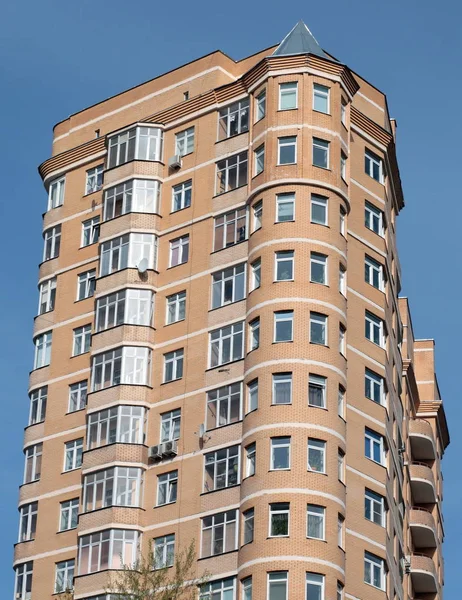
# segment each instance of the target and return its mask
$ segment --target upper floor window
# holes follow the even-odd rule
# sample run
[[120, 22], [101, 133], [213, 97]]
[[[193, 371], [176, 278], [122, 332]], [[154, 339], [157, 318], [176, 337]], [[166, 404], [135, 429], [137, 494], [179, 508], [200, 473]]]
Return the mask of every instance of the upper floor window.
[[31, 392], [30, 397], [30, 403], [29, 426], [37, 423], [43, 422], [45, 418], [46, 410], [48, 388], [49, 387], [45, 386]]
[[261, 284], [261, 259], [257, 259], [250, 265], [251, 271], [250, 275], [250, 279], [249, 292], [259, 288]]
[[103, 297], [98, 298], [96, 306], [96, 331], [99, 332], [123, 324], [146, 326], [150, 325], [152, 321], [153, 304], [154, 300], [153, 294], [150, 290], [136, 289], [126, 289], [108, 295]]
[[240, 454], [238, 445], [205, 454], [205, 471], [204, 490], [208, 492], [239, 484], [239, 462]]
[[275, 437], [271, 439], [271, 447], [270, 470], [290, 470], [290, 465], [291, 437]]
[[370, 459], [382, 465], [386, 464], [385, 463], [385, 446], [384, 437], [371, 429], [365, 428], [365, 456]]
[[369, 584], [381, 590], [386, 590], [386, 578], [385, 561], [381, 558], [371, 553], [366, 551], [364, 555], [364, 581]]
[[291, 193], [276, 194], [276, 222], [286, 222], [295, 220], [295, 193], [291, 192]]
[[384, 179], [383, 160], [370, 150], [366, 149], [365, 152], [365, 172], [371, 177], [382, 184]]
[[347, 157], [342, 150], [340, 158], [340, 173], [343, 180], [346, 181], [347, 175]]
[[68, 501], [62, 502], [60, 504], [60, 524], [59, 531], [64, 531], [76, 528], [78, 521], [79, 498], [75, 498]]
[[[254, 526], [255, 518], [254, 511], [253, 507], [244, 512], [243, 513], [243, 545], [253, 542], [254, 536]], [[251, 600], [251, 595], [249, 599]]]
[[32, 600], [32, 587], [33, 565], [33, 561], [28, 561], [30, 562], [20, 564], [15, 567], [15, 600]]
[[274, 312], [274, 342], [288, 342], [293, 341], [294, 317], [294, 310], [287, 310], [285, 311], [280, 311]]
[[292, 402], [292, 372], [285, 372], [283, 373], [274, 373], [272, 377], [272, 405], [289, 404]]
[[44, 232], [44, 246], [43, 261], [51, 260], [59, 256], [60, 251], [61, 235], [61, 225], [57, 225], [49, 229]]
[[192, 188], [192, 180], [188, 180], [172, 187], [172, 213], [186, 208], [191, 206]]
[[56, 294], [57, 278], [55, 277], [45, 281], [40, 284], [39, 291], [39, 303], [38, 314], [40, 315], [47, 312], [53, 311], [54, 309]]
[[279, 86], [279, 110], [288, 110], [297, 108], [298, 94], [298, 86], [297, 82], [290, 82], [288, 83], [281, 83]]
[[312, 438], [308, 438], [308, 471], [316, 472], [321, 473], [325, 473], [326, 457], [326, 443], [325, 441]]
[[140, 506], [140, 500], [142, 473], [142, 469], [131, 467], [121, 467], [119, 466], [99, 471], [85, 475], [84, 480], [83, 504], [85, 512], [92, 511], [111, 506]]
[[310, 373], [309, 376], [308, 404], [310, 406], [318, 407], [322, 408], [326, 408], [326, 404], [327, 378], [322, 376]]
[[245, 98], [226, 107], [220, 110], [219, 115], [219, 141], [239, 134], [248, 131], [249, 125], [249, 98]]
[[346, 406], [345, 404], [346, 392], [343, 386], [339, 385], [338, 391], [337, 402], [338, 415], [342, 418], [345, 419], [345, 410]]
[[169, 266], [173, 267], [187, 262], [189, 257], [189, 235], [185, 235], [170, 241], [170, 255]]
[[181, 379], [183, 375], [184, 351], [183, 349], [180, 349], [164, 354], [164, 383], [165, 383], [179, 379]]
[[233, 510], [216, 514], [202, 518], [202, 534], [201, 557], [206, 557], [220, 554], [231, 551], [236, 550], [238, 541], [237, 536], [238, 531], [237, 524], [237, 510]]
[[175, 154], [177, 155], [184, 156], [194, 151], [194, 140], [195, 134], [194, 127], [191, 127], [178, 133], [175, 136]]
[[384, 324], [383, 320], [376, 316], [372, 313], [366, 310], [365, 317], [365, 337], [372, 342], [381, 347], [385, 347], [385, 335]]
[[89, 352], [90, 348], [91, 340], [91, 324], [88, 324], [73, 330], [73, 345], [72, 356], [77, 356]]
[[269, 537], [289, 537], [290, 506], [290, 503], [286, 502], [272, 503], [269, 506]]
[[161, 415], [161, 419], [160, 442], [163, 443], [169, 441], [178, 440], [180, 436], [181, 416], [181, 409], [175, 409], [164, 413]]
[[265, 147], [263, 143], [261, 146], [257, 148], [254, 152], [254, 169], [255, 175], [257, 175], [261, 173], [264, 169], [265, 157]]
[[342, 97], [341, 102], [341, 122], [346, 128], [347, 110], [347, 104], [346, 100]]
[[311, 504], [307, 504], [307, 538], [319, 539], [324, 540], [325, 538], [325, 507], [317, 505]]
[[87, 379], [79, 382], [69, 385], [69, 402], [68, 411], [69, 413], [81, 410], [85, 408], [87, 403], [87, 392], [88, 384]]
[[36, 337], [34, 341], [35, 345], [34, 364], [34, 369], [37, 369], [46, 366], [50, 364], [51, 357], [52, 339], [52, 331], [50, 331], [40, 335]]
[[241, 412], [242, 410], [242, 387], [241, 383], [237, 383], [218, 388], [207, 393], [207, 430], [209, 430], [237, 422], [242, 418]]
[[295, 164], [297, 161], [297, 136], [287, 136], [278, 138], [278, 165], [291, 164]]
[[106, 241], [101, 244], [101, 255], [100, 276], [107, 275], [125, 268], [137, 268], [140, 263], [143, 259], [147, 259], [147, 269], [154, 269], [156, 265], [157, 255], [157, 236], [145, 233], [131, 233]]
[[288, 600], [288, 571], [276, 571], [268, 573], [267, 589], [268, 587], [268, 600]]
[[228, 326], [215, 330], [210, 333], [210, 364], [211, 368], [243, 358], [244, 344], [244, 322], [239, 322]]
[[292, 281], [294, 278], [294, 251], [290, 250], [288, 251], [280, 251], [275, 253], [275, 281]]
[[328, 215], [327, 210], [328, 204], [328, 200], [326, 197], [320, 196], [316, 194], [311, 194], [311, 222], [317, 224], [328, 225]]
[[75, 565], [75, 559], [70, 559], [56, 563], [55, 582], [54, 592], [57, 594], [60, 593], [64, 593], [73, 590], [73, 585]]
[[338, 279], [339, 287], [339, 291], [342, 295], [346, 297], [347, 288], [346, 285], [346, 271], [345, 267], [341, 264], [339, 264], [339, 281]]
[[251, 381], [247, 386], [247, 412], [252, 412], [258, 408], [258, 379]]
[[372, 491], [373, 490], [365, 489], [365, 518], [383, 527], [385, 526], [385, 501], [384, 497]]
[[99, 238], [100, 228], [100, 216], [96, 216], [88, 220], [82, 222], [82, 230], [81, 247], [85, 247], [89, 245], [93, 244], [97, 242]]
[[258, 317], [249, 322], [248, 342], [249, 352], [255, 350], [259, 347], [260, 341], [260, 318]]
[[224, 193], [247, 184], [248, 170], [248, 153], [246, 151], [224, 159], [217, 162], [217, 185], [216, 192], [217, 194]]
[[318, 284], [328, 285], [327, 268], [328, 256], [315, 252], [310, 252], [310, 281]]
[[79, 575], [84, 575], [89, 573], [111, 569], [122, 569], [124, 565], [133, 565], [137, 558], [137, 551], [139, 543], [139, 533], [133, 530], [111, 529], [82, 536], [79, 539], [79, 556], [78, 560], [79, 570]]
[[313, 110], [324, 113], [329, 114], [330, 110], [329, 102], [330, 98], [330, 90], [328, 87], [315, 83], [313, 86]]
[[49, 186], [48, 201], [48, 210], [55, 208], [62, 205], [64, 200], [65, 181], [65, 177], [61, 177], [52, 181]]
[[161, 161], [162, 151], [163, 132], [159, 128], [144, 126], [138, 126], [125, 131], [110, 137], [108, 141], [108, 152], [107, 167], [112, 168], [133, 160]]
[[158, 181], [152, 180], [135, 179], [117, 185], [106, 190], [104, 196], [103, 219], [105, 221], [130, 213], [148, 213], [150, 214], [159, 212], [159, 202], [161, 185]]
[[325, 577], [322, 574], [306, 572], [306, 600], [324, 600], [324, 581]]
[[77, 301], [85, 299], [93, 296], [95, 291], [96, 285], [96, 269], [92, 269], [84, 272], [78, 275], [77, 288]]
[[119, 443], [142, 444], [144, 440], [144, 426], [146, 409], [141, 407], [119, 405], [119, 406], [93, 413], [88, 416], [87, 439], [87, 449], [92, 449], [101, 446], [114, 443]]
[[166, 312], [166, 324], [171, 324], [185, 319], [186, 303], [186, 292], [182, 291], [171, 295], [166, 298], [167, 311]]
[[246, 239], [247, 221], [247, 212], [245, 207], [234, 210], [219, 216], [214, 219], [214, 251], [216, 251], [233, 245], [245, 240]]
[[157, 476], [157, 501], [156, 506], [161, 506], [166, 504], [175, 503], [177, 499], [178, 477], [178, 471], [174, 470]]
[[263, 207], [263, 203], [260, 199], [260, 201], [256, 202], [252, 210], [253, 214], [253, 218], [252, 231], [256, 231], [262, 227]]
[[339, 230], [341, 235], [345, 237], [346, 229], [346, 211], [343, 206], [340, 207], [339, 216]]
[[385, 404], [385, 383], [384, 378], [373, 371], [367, 368], [366, 367], [365, 374], [365, 396], [375, 402], [379, 404]]
[[99, 165], [95, 167], [86, 171], [86, 177], [85, 194], [89, 194], [97, 191], [101, 189], [103, 185], [103, 177], [104, 165]]
[[384, 236], [384, 216], [382, 211], [366, 201], [365, 206], [365, 226], [372, 231], [380, 236]]
[[78, 468], [82, 466], [83, 448], [83, 438], [73, 440], [65, 443], [65, 450], [64, 471], [68, 471], [73, 470]]
[[249, 477], [255, 475], [256, 469], [256, 443], [252, 443], [245, 447], [245, 477]]
[[329, 168], [329, 156], [330, 142], [319, 138], [313, 137], [313, 165], [316, 166], [327, 169]]
[[266, 89], [264, 89], [255, 97], [255, 118], [256, 122], [260, 120], [265, 117], [266, 113]]
[[175, 534], [171, 534], [153, 538], [154, 569], [162, 569], [173, 566], [174, 562], [175, 548]]
[[232, 267], [230, 267], [222, 271], [212, 274], [212, 308], [217, 308], [235, 302], [242, 300], [245, 296], [245, 263]]
[[29, 483], [40, 479], [42, 459], [43, 446], [42, 442], [28, 447], [25, 450], [25, 460], [24, 483]]
[[377, 261], [366, 255], [365, 260], [365, 281], [377, 289], [383, 291], [384, 287], [383, 266]]
[[230, 577], [230, 578], [214, 581], [203, 585], [200, 590], [199, 600], [235, 600], [236, 596], [236, 577]]
[[32, 540], [34, 539], [36, 531], [37, 518], [38, 506], [38, 502], [34, 502], [29, 504], [23, 505], [20, 509], [19, 527], [19, 531], [18, 542], [22, 542]]
[[316, 344], [327, 345], [327, 321], [328, 317], [322, 314], [314, 312], [310, 312], [310, 342]]
[[92, 366], [92, 391], [97, 391], [115, 385], [125, 384], [128, 385], [148, 385], [150, 373], [151, 350], [147, 348], [134, 346], [125, 346], [99, 354], [93, 357]]

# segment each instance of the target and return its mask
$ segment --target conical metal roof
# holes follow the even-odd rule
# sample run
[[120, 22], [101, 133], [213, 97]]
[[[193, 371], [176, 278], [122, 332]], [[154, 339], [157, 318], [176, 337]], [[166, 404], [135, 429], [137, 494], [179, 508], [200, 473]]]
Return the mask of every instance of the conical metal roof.
[[293, 55], [304, 54], [312, 54], [324, 58], [329, 58], [324, 52], [311, 32], [303, 21], [299, 21], [291, 31], [286, 36], [277, 48], [273, 53], [273, 56]]

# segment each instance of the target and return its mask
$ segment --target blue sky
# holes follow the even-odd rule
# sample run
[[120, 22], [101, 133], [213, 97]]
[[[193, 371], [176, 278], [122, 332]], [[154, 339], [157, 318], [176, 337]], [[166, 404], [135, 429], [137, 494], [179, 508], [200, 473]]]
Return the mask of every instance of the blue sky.
[[237, 60], [280, 41], [299, 19], [303, 18], [324, 48], [387, 93], [391, 115], [398, 120], [398, 155], [407, 205], [398, 221], [399, 246], [403, 273], [403, 295], [409, 295], [416, 337], [436, 337], [438, 378], [453, 439], [444, 461], [444, 487], [446, 600], [460, 598], [458, 547], [462, 538], [460, 460], [462, 441], [457, 430], [462, 414], [458, 401], [459, 339], [461, 335], [459, 265], [462, 211], [458, 186], [461, 171], [459, 141], [462, 135], [460, 62], [462, 57], [461, 6], [455, 0], [429, 1], [330, 0], [329, 4], [294, 0], [290, 3], [236, 1], [224, 3], [209, 0], [168, 2], [105, 0], [17, 0], [3, 3], [0, 24], [0, 78], [3, 142], [0, 148], [0, 162], [4, 184], [0, 212], [3, 225], [0, 241], [3, 286], [0, 296], [1, 330], [4, 336], [0, 374], [3, 385], [3, 432], [0, 442], [2, 509], [0, 513], [0, 591], [12, 595], [12, 547], [17, 535], [17, 497], [23, 469], [22, 440], [28, 412], [27, 383], [32, 361], [31, 323], [37, 307], [37, 267], [42, 252], [41, 217], [47, 202], [36, 167], [50, 155], [52, 126], [70, 114], [218, 48]]

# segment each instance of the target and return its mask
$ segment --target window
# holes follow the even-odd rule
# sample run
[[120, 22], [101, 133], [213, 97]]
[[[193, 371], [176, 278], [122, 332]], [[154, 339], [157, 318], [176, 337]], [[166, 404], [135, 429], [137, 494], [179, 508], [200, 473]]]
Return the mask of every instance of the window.
[[60, 503], [60, 522], [59, 531], [63, 531], [76, 528], [78, 523], [79, 497], [71, 500]]
[[99, 165], [96, 167], [86, 171], [86, 177], [85, 194], [89, 194], [97, 191], [101, 189], [103, 185], [103, 177], [104, 165]]
[[243, 579], [241, 583], [242, 587], [242, 592], [241, 596], [242, 600], [252, 600], [252, 577], [250, 576], [244, 579]]
[[51, 357], [52, 337], [52, 331], [50, 331], [37, 336], [35, 339], [34, 369], [37, 369], [46, 366], [50, 364]]
[[159, 209], [159, 202], [161, 185], [158, 181], [152, 180], [133, 179], [122, 183], [106, 190], [104, 197], [103, 216], [104, 221], [110, 220], [125, 214], [132, 213], [157, 213]]
[[342, 387], [344, 386], [339, 385], [338, 392], [338, 415], [344, 419], [345, 417], [345, 397], [346, 393], [344, 388]]
[[180, 436], [181, 414], [181, 409], [176, 409], [162, 414], [161, 417], [160, 442], [162, 443], [174, 440], [178, 440]]
[[69, 388], [69, 400], [68, 411], [69, 413], [81, 410], [85, 408], [87, 403], [87, 392], [88, 384], [87, 379], [70, 385]]
[[245, 295], [245, 263], [217, 272], [212, 275], [212, 308], [217, 308], [244, 299]]
[[255, 99], [256, 109], [256, 121], [258, 121], [265, 117], [266, 113], [266, 90], [264, 89], [257, 95]]
[[377, 463], [384, 465], [385, 463], [385, 449], [384, 440], [383, 436], [370, 429], [366, 428], [365, 431], [365, 456], [370, 459]]
[[169, 266], [173, 267], [187, 262], [189, 257], [189, 235], [186, 235], [170, 241], [170, 259]]
[[339, 324], [339, 352], [344, 356], [346, 356], [346, 328], [341, 324]]
[[101, 247], [100, 276], [104, 276], [126, 268], [137, 268], [142, 259], [146, 259], [148, 263], [148, 269], [154, 269], [156, 265], [157, 249], [157, 238], [154, 234], [131, 233], [102, 243]]
[[365, 260], [365, 281], [377, 289], [383, 291], [383, 266], [378, 262], [366, 255]]
[[384, 497], [370, 490], [366, 489], [365, 492], [365, 518], [385, 528], [385, 501]]
[[276, 194], [276, 222], [280, 222], [295, 221], [295, 193], [285, 193], [283, 194]]
[[325, 377], [309, 373], [308, 405], [310, 406], [324, 408], [326, 408], [326, 396], [327, 378]]
[[236, 598], [235, 591], [235, 580], [234, 576], [226, 579], [220, 580], [205, 584], [201, 587], [200, 591], [199, 600], [233, 600]]
[[313, 86], [313, 110], [324, 113], [329, 114], [329, 98], [330, 90], [328, 87], [315, 83]]
[[367, 202], [365, 204], [365, 227], [371, 230], [375, 233], [381, 236], [385, 235], [384, 234], [384, 219], [383, 212], [371, 204]]
[[307, 537], [310, 538], [324, 540], [325, 538], [325, 507], [320, 506], [312, 504], [307, 504]]
[[161, 569], [173, 566], [175, 550], [175, 534], [170, 534], [160, 537], [154, 538], [153, 542], [154, 566], [153, 564], [154, 569]]
[[177, 379], [181, 379], [183, 375], [184, 349], [181, 349], [164, 354], [164, 383], [172, 381]]
[[162, 152], [163, 131], [157, 128], [146, 126], [141, 127], [139, 126], [122, 132], [108, 138], [108, 149], [107, 168], [112, 168], [133, 160], [142, 160], [157, 161], [161, 160]]
[[194, 151], [194, 126], [187, 129], [180, 132], [175, 135], [175, 154], [177, 155], [184, 156]]
[[369, 552], [365, 552], [364, 559], [364, 581], [372, 586], [385, 591], [385, 561], [381, 558]]
[[83, 499], [85, 512], [93, 511], [111, 506], [140, 506], [140, 499], [142, 475], [142, 469], [131, 467], [114, 467], [85, 475], [84, 481], [84, 490]]
[[40, 480], [43, 446], [42, 442], [29, 447], [25, 449], [25, 460], [24, 483], [28, 483]]
[[247, 152], [243, 152], [217, 162], [217, 186], [216, 193], [218, 194], [227, 192], [239, 187], [247, 184], [248, 159]]
[[20, 509], [18, 542], [23, 542], [33, 540], [35, 536], [36, 530], [38, 506], [38, 502], [34, 502], [29, 504], [23, 505]]
[[30, 397], [30, 404], [29, 425], [31, 425], [42, 422], [44, 421], [46, 413], [47, 397], [48, 388], [49, 387], [45, 386], [31, 392]]
[[151, 354], [151, 350], [147, 348], [132, 346], [122, 347], [99, 354], [93, 357], [92, 362], [92, 382], [91, 391], [97, 391], [115, 385], [125, 384], [130, 385], [149, 385]]
[[321, 473], [325, 473], [325, 462], [326, 442], [324, 441], [312, 438], [308, 438], [308, 471], [316, 472]]
[[314, 194], [311, 194], [311, 222], [317, 224], [324, 225], [328, 225], [328, 216], [327, 212], [328, 202], [328, 198]]
[[297, 136], [287, 136], [278, 138], [278, 165], [291, 164], [295, 164], [297, 160]]
[[259, 288], [261, 284], [261, 259], [258, 259], [251, 263], [250, 284], [250, 291], [252, 291]]
[[316, 344], [327, 345], [327, 316], [319, 313], [314, 312], [310, 312], [310, 342]]
[[338, 449], [338, 478], [340, 482], [344, 483], [345, 481], [345, 456], [344, 452], [340, 449]]
[[73, 347], [72, 356], [77, 356], [89, 352], [91, 339], [91, 324], [83, 326], [73, 330]]
[[256, 469], [256, 445], [257, 444], [253, 443], [248, 445], [245, 449], [246, 465], [245, 476], [248, 477], [255, 475]]
[[180, 184], [173, 186], [172, 191], [172, 212], [178, 211], [188, 207], [191, 205], [192, 187], [192, 180], [189, 180]]
[[313, 138], [313, 146], [312, 150], [313, 154], [313, 165], [316, 166], [327, 169], [329, 168], [329, 148], [330, 144], [328, 141], [317, 138]]
[[260, 199], [253, 207], [253, 226], [252, 231], [255, 231], [254, 232], [258, 230], [262, 227], [263, 207], [263, 203]]
[[270, 470], [290, 470], [290, 461], [291, 437], [275, 437], [271, 439], [271, 459]]
[[70, 441], [65, 443], [65, 450], [64, 471], [68, 471], [73, 470], [79, 468], [82, 464], [83, 442], [83, 438], [78, 439]]
[[346, 271], [345, 267], [341, 264], [339, 266], [339, 291], [342, 295], [346, 296]]
[[249, 98], [245, 98], [224, 108], [219, 111], [219, 141], [248, 131], [249, 125]]
[[292, 281], [294, 278], [294, 251], [290, 250], [291, 251], [280, 251], [275, 253], [275, 281]]
[[82, 226], [81, 247], [85, 247], [94, 244], [98, 242], [100, 231], [100, 218], [101, 217], [97, 216], [82, 222]]
[[77, 290], [77, 301], [79, 301], [93, 296], [95, 291], [96, 285], [96, 269], [93, 269], [82, 273], [78, 275]]
[[178, 471], [176, 470], [158, 476], [157, 491], [157, 506], [163, 505], [176, 502], [177, 497], [178, 477]]
[[343, 97], [341, 100], [341, 122], [346, 128], [346, 120], [347, 116], [346, 114], [347, 108], [347, 104], [345, 99]]
[[124, 405], [89, 414], [88, 417], [87, 440], [87, 449], [91, 449], [108, 444], [115, 443], [119, 443], [142, 444], [144, 440], [144, 425], [146, 410], [145, 408], [134, 406], [122, 406]]
[[306, 572], [306, 600], [324, 600], [324, 575], [314, 573]]
[[289, 83], [281, 83], [279, 86], [279, 110], [288, 110], [297, 108], [297, 96], [298, 86], [297, 82], [291, 82]]
[[171, 324], [185, 319], [186, 299], [186, 292], [182, 291], [166, 297], [166, 301], [167, 305], [166, 324]]
[[278, 537], [282, 536], [287, 537], [289, 536], [289, 520], [290, 504], [285, 502], [283, 503], [274, 503], [270, 504], [269, 527], [269, 537]]
[[250, 382], [247, 387], [248, 403], [248, 412], [252, 412], [258, 408], [258, 378]]
[[316, 252], [311, 252], [310, 257], [310, 281], [316, 283], [327, 285], [327, 256]]
[[73, 580], [74, 578], [75, 560], [73, 559], [68, 560], [56, 563], [55, 583], [54, 592], [57, 593], [62, 593], [73, 590]]
[[33, 565], [32, 561], [25, 563], [21, 564], [15, 567], [15, 600], [32, 600], [32, 591], [31, 593], [32, 585]]
[[371, 151], [367, 149], [365, 151], [365, 173], [377, 181], [383, 183], [384, 176], [383, 169], [383, 163], [382, 159]]
[[259, 347], [260, 337], [260, 319], [255, 317], [249, 324], [249, 351], [253, 351]]
[[344, 585], [339, 582], [337, 582], [337, 593], [336, 600], [344, 600]]
[[342, 152], [341, 151], [340, 164], [340, 171], [342, 179], [346, 181], [347, 165], [347, 156]]
[[343, 549], [344, 549], [344, 529], [345, 521], [344, 517], [340, 514], [338, 514], [337, 531], [337, 538], [338, 546]]
[[40, 315], [54, 310], [56, 294], [57, 279], [56, 277], [47, 280], [41, 283], [39, 289], [39, 301], [38, 314]]
[[268, 573], [268, 600], [288, 600], [288, 571], [276, 571]]
[[239, 446], [234, 446], [205, 454], [205, 470], [204, 491], [209, 492], [239, 484]]
[[148, 326], [152, 323], [153, 301], [153, 294], [150, 290], [136, 289], [125, 289], [106, 296], [98, 298], [96, 305], [96, 332], [101, 331], [124, 324]]
[[346, 215], [346, 210], [341, 205], [339, 213], [339, 230], [341, 235], [345, 237], [345, 233]]
[[262, 145], [257, 148], [254, 152], [254, 168], [255, 176], [259, 174], [264, 170], [265, 154], [265, 148], [263, 143]]
[[48, 206], [47, 211], [62, 205], [64, 200], [65, 182], [65, 177], [61, 177], [52, 181], [49, 186], [48, 195]]
[[369, 399], [379, 404], [385, 404], [385, 385], [384, 378], [379, 375], [371, 370], [366, 368], [365, 373], [365, 396]]
[[47, 261], [55, 258], [59, 256], [61, 239], [61, 225], [57, 225], [49, 229], [44, 232], [44, 246], [43, 261]]
[[202, 533], [201, 556], [206, 557], [216, 555], [235, 550], [237, 549], [237, 510], [233, 510], [216, 514], [202, 519]]
[[86, 535], [79, 538], [79, 575], [83, 575], [94, 572], [110, 569], [122, 569], [123, 565], [133, 565], [137, 558], [137, 550], [139, 542], [139, 536], [138, 532], [133, 530], [111, 529]]
[[211, 368], [243, 358], [244, 324], [242, 321], [210, 332], [210, 364]]
[[213, 429], [237, 422], [242, 419], [241, 412], [241, 403], [242, 387], [241, 383], [237, 383], [218, 388], [207, 393], [207, 430]]
[[292, 391], [292, 373], [277, 373], [272, 376], [273, 386], [272, 405], [282, 404], [290, 404], [292, 399], [291, 397]]
[[241, 208], [229, 212], [214, 219], [214, 252], [236, 244], [246, 239], [247, 217], [246, 208]]
[[274, 342], [286, 342], [293, 341], [293, 330], [294, 310], [289, 310], [287, 311], [279, 311], [274, 313]]
[[384, 327], [382, 319], [378, 318], [373, 314], [366, 310], [365, 317], [365, 337], [372, 342], [379, 346], [384, 347]]

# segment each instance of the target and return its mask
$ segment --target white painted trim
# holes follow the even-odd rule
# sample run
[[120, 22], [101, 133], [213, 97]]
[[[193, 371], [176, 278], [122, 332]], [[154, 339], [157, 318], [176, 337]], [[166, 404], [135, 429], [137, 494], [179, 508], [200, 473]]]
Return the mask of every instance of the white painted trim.
[[385, 258], [387, 258], [387, 254], [375, 246], [373, 245], [365, 239], [361, 237], [357, 234], [351, 230], [348, 230], [347, 233], [357, 240], [376, 252], [380, 255]]
[[56, 438], [73, 434], [77, 432], [84, 431], [86, 428], [86, 424], [81, 426], [68, 430], [57, 432], [57, 433], [35, 439], [29, 443], [23, 445], [23, 450], [33, 445]]
[[44, 186], [50, 180], [51, 180], [76, 168], [77, 167], [86, 164], [106, 155], [106, 150], [104, 150], [74, 162], [61, 168], [54, 171], [48, 174], [43, 180]]
[[[95, 205], [94, 207], [85, 210], [78, 213], [73, 214], [60, 220], [52, 222], [52, 223], [47, 225], [47, 227], [43, 229], [43, 233], [44, 232], [49, 229], [58, 225], [72, 220], [80, 217], [94, 212], [103, 206], [103, 203]], [[94, 216], [99, 216], [98, 214]]]
[[343, 575], [345, 574], [344, 569], [332, 562], [308, 556], [290, 556], [279, 555], [275, 556], [258, 558], [239, 565], [238, 573], [247, 568], [258, 564], [271, 563], [273, 564], [281, 562], [295, 562], [312, 563], [321, 565], [335, 569]]
[[417, 380], [416, 383], [419, 384], [433, 384], [436, 382], [433, 380]]
[[53, 556], [60, 554], [69, 553], [74, 551], [78, 549], [77, 545], [74, 546], [59, 548], [56, 550], [28, 556], [14, 561], [13, 566], [14, 567], [24, 562], [33, 561]]
[[346, 381], [346, 375], [339, 369], [330, 364], [318, 361], [311, 360], [307, 359], [291, 358], [287, 357], [287, 358], [262, 362], [255, 365], [249, 369], [244, 373], [244, 377], [256, 370], [262, 368], [269, 366], [275, 366], [280, 367], [287, 364], [291, 365], [295, 364], [310, 365], [321, 367], [332, 370], [336, 373]]
[[364, 418], [372, 422], [376, 425], [382, 427], [380, 428], [386, 429], [386, 427], [384, 423], [372, 417], [366, 413], [360, 410], [352, 405], [348, 403], [347, 404], [347, 408], [360, 415]]
[[373, 364], [377, 367], [381, 369], [385, 372], [386, 370], [385, 366], [381, 363], [352, 346], [347, 344], [347, 348]]
[[295, 303], [304, 303], [311, 304], [325, 308], [329, 308], [343, 316], [346, 320], [346, 314], [340, 309], [334, 305], [320, 300], [309, 298], [287, 297], [289, 298], [278, 298], [262, 302], [252, 307], [246, 314], [248, 316], [254, 311], [266, 306], [282, 303], [286, 304]]
[[[93, 311], [91, 312], [85, 313], [72, 318], [65, 321], [61, 321], [57, 322], [35, 332], [34, 333], [34, 338], [39, 335], [48, 331], [53, 330], [58, 328], [78, 321], [85, 318], [91, 318], [95, 315]], [[41, 314], [37, 316], [42, 316]]]
[[[135, 174], [131, 174], [126, 176], [112, 182], [108, 184], [106, 184], [101, 188], [104, 192], [110, 189], [128, 181], [135, 180], [150, 180], [159, 182], [161, 185], [165, 179], [163, 177], [144, 174]], [[154, 162], [159, 162], [157, 161], [151, 161]], [[103, 204], [100, 205], [103, 206]]]
[[[379, 149], [385, 154], [387, 153], [387, 147], [382, 144], [376, 140], [359, 127], [353, 124], [349, 124], [352, 131], [354, 131], [360, 135], [365, 139], [372, 145]], [[384, 185], [383, 182], [382, 185]]]
[[277, 244], [294, 243], [307, 243], [317, 245], [328, 248], [336, 252], [342, 256], [346, 261], [347, 255], [335, 246], [321, 241], [316, 239], [306, 238], [296, 238], [279, 238], [270, 240], [262, 243], [252, 249], [249, 254], [249, 257], [256, 252], [265, 247]]
[[125, 530], [138, 531], [140, 534], [143, 533], [143, 528], [133, 524], [113, 522], [100, 526], [78, 531], [79, 540], [83, 536], [102, 531], [109, 529], [120, 529]]
[[50, 274], [39, 279], [38, 284], [39, 286], [43, 282], [51, 278], [56, 276], [73, 270], [94, 262], [99, 260], [99, 256], [96, 256], [77, 263], [73, 263], [73, 264], [61, 269], [58, 269]]
[[378, 104], [359, 91], [357, 91], [355, 95], [361, 97], [374, 106], [382, 112], [385, 112], [384, 108], [383, 108]]
[[365, 296], [361, 294], [352, 288], [348, 287], [347, 290], [351, 293], [364, 301], [383, 313], [385, 313], [385, 309], [371, 300]]
[[239, 510], [240, 506], [239, 504], [234, 504], [223, 507], [221, 506], [212, 510], [210, 510], [179, 518], [176, 518], [170, 521], [166, 521], [159, 523], [153, 524], [140, 529], [145, 532], [155, 529], [171, 526], [178, 526], [178, 524], [198, 519], [203, 519], [204, 517], [211, 516], [219, 512], [226, 512], [232, 510]]
[[[351, 472], [361, 477], [367, 481], [373, 483], [383, 489], [386, 489], [386, 485], [383, 483], [365, 474], [360, 471], [355, 469], [352, 467], [347, 465], [346, 469]], [[386, 473], [386, 469], [385, 468], [384, 473]]]
[[24, 505], [32, 502], [54, 497], [56, 496], [63, 495], [76, 491], [82, 491], [82, 484], [71, 486], [66, 488], [62, 488], [58, 490], [51, 492], [35, 496], [29, 497], [25, 499], [18, 504], [18, 508]]
[[[367, 542], [372, 545], [377, 547], [383, 551], [386, 552], [386, 546], [377, 542], [376, 542], [370, 538], [352, 530], [348, 528], [346, 528], [346, 533], [347, 533], [360, 539]], [[385, 533], [385, 528], [384, 531]]]
[[346, 439], [341, 434], [334, 430], [330, 428], [313, 423], [301, 423], [279, 422], [277, 423], [273, 423], [256, 427], [246, 432], [242, 437], [242, 441], [246, 439], [249, 436], [257, 432], [262, 431], [266, 431], [271, 430], [277, 428], [285, 428], [306, 429], [310, 430], [312, 429], [324, 432], [334, 436], [338, 438], [346, 444]]
[[[102, 470], [119, 466], [124, 467], [140, 468], [144, 471], [146, 470], [146, 466], [144, 462], [140, 462], [126, 461], [115, 460], [110, 462], [102, 463], [96, 466], [90, 467], [86, 469], [82, 469], [82, 476], [96, 472]], [[118, 505], [110, 505], [114, 507]], [[82, 482], [82, 487], [84, 485]], [[138, 506], [133, 506], [136, 508]]]
[[307, 129], [326, 134], [339, 139], [343, 147], [349, 152], [349, 148], [339, 133], [333, 130], [326, 128], [308, 124], [304, 123], [299, 124], [283, 125], [271, 127], [267, 128], [258, 135], [254, 140], [250, 142], [250, 148], [254, 145], [264, 136], [269, 132], [273, 132], [289, 130], [297, 130]]
[[29, 394], [33, 391], [50, 384], [62, 381], [68, 379], [76, 377], [78, 375], [82, 375], [90, 372], [90, 368], [86, 368], [75, 372], [69, 373], [65, 375], [55, 378], [44, 381], [39, 384], [35, 385], [29, 387], [28, 394]]
[[349, 197], [339, 188], [321, 180], [301, 178], [285, 178], [276, 180], [274, 179], [253, 189], [247, 200], [248, 204], [257, 195], [267, 189], [283, 185], [304, 185], [312, 187], [318, 187], [332, 191], [340, 196], [350, 205]]
[[367, 193], [368, 195], [376, 200], [385, 206], [386, 204], [385, 200], [380, 197], [374, 193], [354, 179], [350, 177], [350, 182], [352, 183]]
[[434, 350], [434, 348], [414, 348], [414, 352], [433, 352]]

